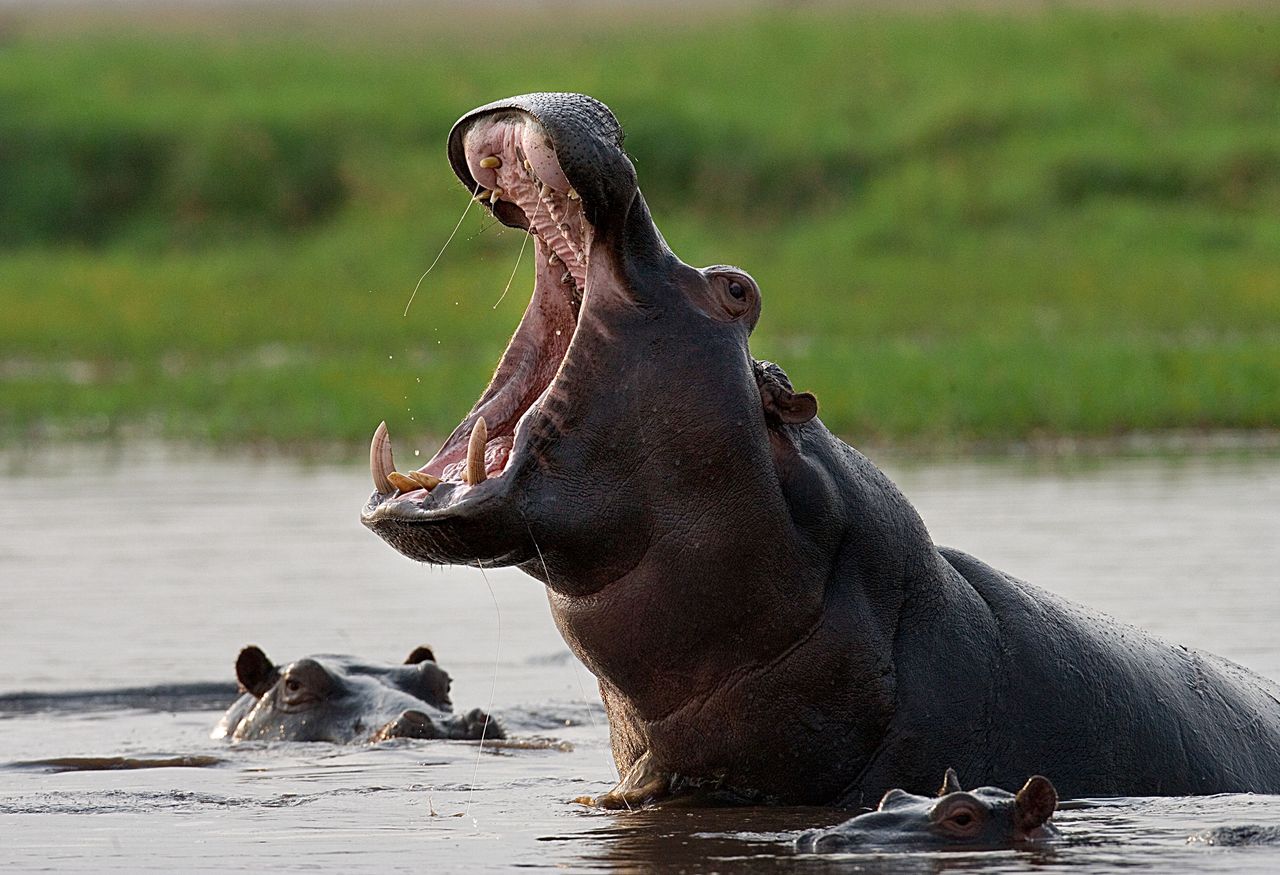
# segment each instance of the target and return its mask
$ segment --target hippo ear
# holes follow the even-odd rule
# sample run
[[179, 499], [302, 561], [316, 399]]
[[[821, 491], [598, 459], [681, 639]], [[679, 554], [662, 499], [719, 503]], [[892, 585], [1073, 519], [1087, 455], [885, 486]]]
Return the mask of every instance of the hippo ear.
[[763, 360], [755, 362], [755, 373], [765, 413], [769, 419], [789, 424], [801, 424], [809, 421], [816, 416], [818, 408], [815, 396], [811, 393], [795, 393], [786, 373], [775, 364]]
[[1022, 833], [1029, 833], [1044, 824], [1052, 815], [1056, 809], [1058, 798], [1055, 788], [1047, 778], [1037, 775], [1030, 778], [1015, 797], [1015, 806], [1014, 819], [1015, 825]]
[[818, 409], [816, 397], [810, 392], [794, 393], [788, 391], [774, 396], [771, 400], [766, 397], [765, 404], [766, 411], [770, 412], [781, 421], [788, 424], [800, 424], [810, 421], [817, 415]]
[[256, 646], [250, 645], [241, 650], [236, 662], [236, 676], [243, 689], [257, 698], [261, 698], [279, 679], [279, 671], [262, 650]]
[[427, 661], [436, 662], [433, 650], [429, 646], [423, 645], [414, 649], [405, 661], [405, 665], [412, 665]]
[[954, 792], [962, 792], [963, 790], [954, 768], [948, 767], [945, 774], [943, 782], [937, 794], [938, 797], [942, 797]]
[[876, 809], [878, 811], [882, 811], [904, 800], [910, 800], [912, 795], [899, 788], [892, 788], [883, 795]]

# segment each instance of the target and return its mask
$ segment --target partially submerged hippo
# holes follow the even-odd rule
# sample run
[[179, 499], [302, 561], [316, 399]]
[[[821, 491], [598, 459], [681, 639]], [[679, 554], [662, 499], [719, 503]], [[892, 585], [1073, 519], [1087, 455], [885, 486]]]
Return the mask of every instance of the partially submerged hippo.
[[440, 738], [457, 739], [504, 738], [502, 728], [478, 708], [460, 716], [452, 714], [449, 675], [437, 665], [429, 647], [416, 647], [403, 665], [369, 663], [348, 656], [324, 654], [306, 657], [279, 668], [257, 646], [244, 647], [236, 661], [236, 674], [244, 693], [227, 711], [211, 736], [237, 742], [253, 740], [287, 741], [368, 742], [400, 737], [425, 739]]
[[887, 792], [875, 810], [859, 815], [830, 829], [809, 831], [796, 840], [796, 850], [806, 853], [837, 853], [890, 847], [949, 850], [992, 850], [1022, 846], [1059, 835], [1050, 819], [1057, 807], [1057, 793], [1051, 782], [1042, 776], [1032, 776], [1016, 794], [994, 787], [982, 787], [969, 791], [963, 791], [954, 770], [948, 768], [943, 784], [936, 797], [917, 796], [896, 788]]
[[602, 103], [580, 94], [532, 94], [500, 101], [465, 114], [450, 134], [448, 152], [455, 174], [503, 224], [530, 231], [537, 270], [532, 299], [485, 393], [435, 456], [417, 471], [396, 472], [385, 427], [379, 427], [370, 452], [375, 491], [363, 512], [364, 523], [402, 553], [425, 562], [518, 567], [547, 585], [554, 619], [571, 648], [599, 679], [622, 780], [611, 800], [653, 799], [669, 786], [715, 788], [737, 799], [862, 807], [894, 788], [924, 794], [949, 764], [982, 785], [1013, 786], [1028, 774], [1051, 773], [1066, 796], [1280, 792], [1280, 688], [1228, 660], [1169, 644], [1004, 574], [963, 552], [935, 546], [917, 512], [880, 470], [822, 426], [813, 395], [795, 391], [780, 367], [752, 359], [747, 340], [761, 313], [761, 291], [738, 267], [688, 267], [669, 249], [651, 218], [615, 118]]

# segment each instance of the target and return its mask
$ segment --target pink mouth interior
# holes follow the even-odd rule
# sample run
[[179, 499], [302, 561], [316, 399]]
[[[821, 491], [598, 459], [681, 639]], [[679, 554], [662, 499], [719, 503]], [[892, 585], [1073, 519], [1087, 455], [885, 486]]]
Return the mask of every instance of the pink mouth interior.
[[[536, 268], [533, 294], [523, 318], [502, 357], [488, 388], [432, 459], [418, 469], [446, 481], [462, 482], [470, 436], [477, 418], [484, 417], [489, 432], [484, 454], [487, 477], [501, 476], [509, 463], [519, 420], [537, 402], [553, 381], [573, 336], [586, 283], [592, 234], [577, 193], [573, 192], [542, 126], [524, 114], [513, 114], [479, 120], [465, 135], [465, 152], [470, 171], [483, 192], [500, 192], [498, 199], [518, 207], [529, 230]], [[494, 156], [501, 160], [500, 167], [486, 167], [481, 164]]]

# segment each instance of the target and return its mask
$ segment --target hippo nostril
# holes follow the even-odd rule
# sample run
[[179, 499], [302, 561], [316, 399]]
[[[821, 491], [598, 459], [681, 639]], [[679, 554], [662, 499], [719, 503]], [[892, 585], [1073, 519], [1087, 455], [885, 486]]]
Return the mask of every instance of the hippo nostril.
[[438, 737], [439, 733], [435, 724], [429, 716], [420, 710], [406, 710], [391, 724], [394, 728], [392, 735], [400, 737], [426, 739]]
[[820, 834], [816, 831], [809, 831], [800, 835], [795, 841], [795, 850], [799, 853], [815, 853], [815, 843], [816, 837]]
[[819, 854], [838, 852], [844, 850], [848, 844], [840, 834], [825, 832], [817, 832], [809, 835], [806, 848], [807, 852]]
[[438, 738], [440, 734], [431, 718], [423, 712], [418, 710], [406, 710], [375, 733], [373, 737], [373, 741], [382, 741], [395, 738], [406, 738], [427, 739]]

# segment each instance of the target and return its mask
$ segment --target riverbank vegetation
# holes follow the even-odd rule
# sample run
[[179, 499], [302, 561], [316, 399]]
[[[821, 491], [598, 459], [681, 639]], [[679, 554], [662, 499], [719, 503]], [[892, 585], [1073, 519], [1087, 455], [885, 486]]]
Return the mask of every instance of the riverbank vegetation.
[[818, 396], [824, 421], [855, 442], [951, 443], [1178, 429], [1277, 429], [1280, 415], [1280, 14], [1216, 7], [1212, 11], [1169, 15], [1061, 9], [1015, 14], [816, 9], [594, 14], [584, 11], [567, 24], [438, 6], [393, 9], [346, 23], [296, 10], [258, 19], [104, 17], [96, 22], [16, 11], [0, 29], [0, 441], [12, 444], [49, 434], [81, 439], [144, 432], [167, 438], [232, 443], [361, 445], [383, 417], [400, 441], [429, 453], [479, 395], [528, 298], [531, 258], [499, 304], [522, 241], [473, 209], [405, 316], [406, 301], [468, 202], [444, 159], [445, 136], [458, 114], [497, 97], [530, 90], [582, 90], [604, 98], [621, 118], [650, 208], [674, 249], [693, 264], [738, 263], [760, 280], [766, 305], [752, 348]]

